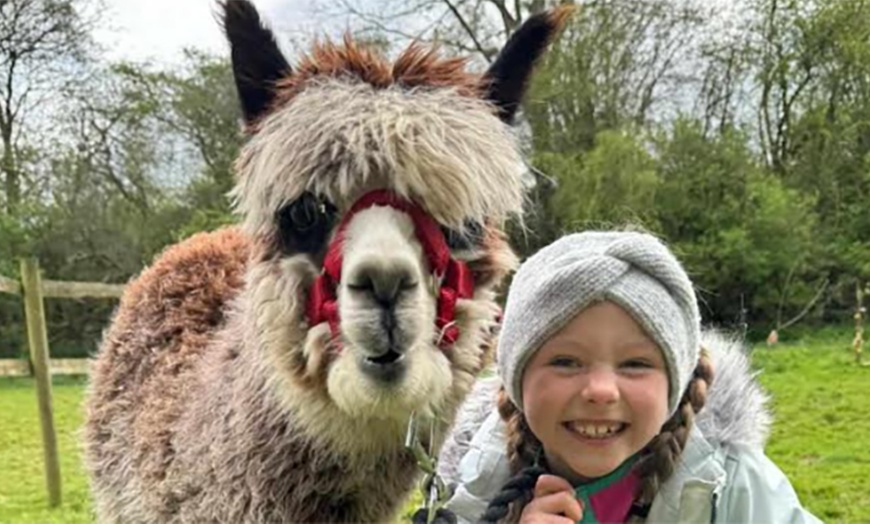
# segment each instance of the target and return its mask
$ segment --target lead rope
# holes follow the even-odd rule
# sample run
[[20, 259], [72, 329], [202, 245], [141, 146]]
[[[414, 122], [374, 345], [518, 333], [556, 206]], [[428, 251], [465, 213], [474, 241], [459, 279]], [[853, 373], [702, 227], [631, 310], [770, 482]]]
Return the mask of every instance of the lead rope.
[[423, 446], [419, 438], [419, 429], [416, 413], [412, 413], [409, 421], [404, 445], [414, 456], [417, 466], [424, 474], [420, 487], [423, 499], [423, 506], [414, 513], [412, 520], [414, 524], [456, 524], [457, 520], [455, 515], [449, 510], [444, 507], [446, 503], [452, 495], [451, 491], [437, 472], [437, 459], [433, 453], [435, 437], [436, 420], [431, 419], [429, 429], [429, 450]]

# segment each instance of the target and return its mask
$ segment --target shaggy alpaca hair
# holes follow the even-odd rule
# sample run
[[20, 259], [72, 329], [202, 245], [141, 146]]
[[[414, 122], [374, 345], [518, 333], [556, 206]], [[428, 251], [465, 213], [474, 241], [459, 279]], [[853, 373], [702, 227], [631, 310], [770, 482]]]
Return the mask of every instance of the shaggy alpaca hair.
[[[415, 459], [402, 445], [410, 416], [439, 428], [430, 444], [436, 446], [477, 374], [490, 360], [499, 315], [495, 288], [517, 262], [502, 232], [506, 218], [521, 213], [521, 157], [510, 125], [534, 64], [568, 15], [565, 8], [533, 16], [514, 34], [491, 67], [481, 75], [467, 72], [463, 60], [440, 58], [434, 51], [411, 45], [392, 65], [352, 41], [320, 44], [294, 68], [289, 65], [248, 0], [228, 0], [221, 6], [248, 138], [237, 161], [237, 183], [232, 193], [242, 226], [196, 236], [169, 249], [129, 285], [93, 364], [87, 400], [85, 456], [99, 519], [108, 522], [192, 522], [387, 521], [394, 517], [417, 475]], [[454, 264], [466, 268], [474, 280], [470, 293], [454, 302], [449, 325], [439, 326], [446, 275], [436, 273], [417, 221], [402, 207], [385, 204], [349, 209], [372, 192], [386, 193], [427, 216]], [[341, 255], [340, 277], [334, 284], [333, 322], [312, 322], [313, 285], [323, 280], [330, 253]], [[459, 335], [446, 338], [448, 327]]]

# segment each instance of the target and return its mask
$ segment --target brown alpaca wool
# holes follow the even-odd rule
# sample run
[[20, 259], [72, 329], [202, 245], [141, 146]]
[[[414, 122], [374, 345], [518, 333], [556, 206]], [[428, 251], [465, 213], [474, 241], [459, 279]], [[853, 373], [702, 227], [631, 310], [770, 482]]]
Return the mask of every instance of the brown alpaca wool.
[[[85, 460], [100, 522], [383, 522], [393, 520], [419, 475], [413, 455], [404, 448], [405, 431], [413, 413], [426, 429], [433, 423], [438, 443], [480, 370], [491, 361], [499, 313], [496, 288], [517, 262], [504, 237], [505, 220], [522, 212], [522, 157], [510, 125], [534, 64], [565, 19], [566, 9], [533, 16], [516, 32], [492, 67], [481, 75], [465, 72], [463, 60], [439, 58], [436, 53], [414, 45], [392, 65], [347, 38], [342, 44], [321, 44], [295, 68], [287, 62], [253, 6], [247, 0], [228, 0], [221, 5], [248, 139], [236, 161], [237, 180], [232, 195], [240, 226], [199, 234], [169, 248], [129, 285], [93, 363], [86, 403]], [[337, 331], [323, 321], [311, 326], [305, 304], [341, 220], [353, 204], [374, 190], [392, 192], [406, 207], [421, 210], [439, 225], [428, 236], [449, 248], [450, 268], [468, 268], [474, 281], [470, 299], [443, 297], [445, 274], [433, 273], [414, 223], [398, 206], [376, 205], [349, 216], [341, 235], [341, 275], [334, 287]], [[459, 338], [445, 346], [435, 320], [446, 302]]]

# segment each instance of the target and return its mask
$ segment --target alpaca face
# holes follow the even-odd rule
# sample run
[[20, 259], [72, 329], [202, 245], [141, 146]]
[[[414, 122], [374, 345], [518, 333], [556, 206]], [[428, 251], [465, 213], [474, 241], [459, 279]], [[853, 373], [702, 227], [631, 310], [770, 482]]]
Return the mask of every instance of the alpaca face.
[[[233, 66], [249, 136], [237, 162], [238, 182], [232, 194], [245, 231], [257, 246], [248, 278], [248, 311], [256, 328], [253, 335], [294, 391], [306, 390], [346, 413], [372, 419], [406, 419], [411, 410], [435, 415], [457, 403], [489, 356], [498, 313], [493, 286], [517, 263], [501, 232], [506, 219], [522, 211], [524, 166], [515, 136], [509, 127], [532, 65], [565, 15], [534, 16], [525, 29], [518, 31], [499, 58], [484, 76], [467, 73], [462, 60], [440, 58], [433, 52], [412, 45], [392, 65], [347, 39], [343, 45], [323, 44], [291, 69], [251, 4], [243, 0], [229, 0], [226, 5], [225, 27], [232, 47]], [[441, 275], [434, 275], [408, 214], [395, 208], [375, 205], [346, 218], [349, 210], [362, 195], [384, 189], [415, 205], [436, 222], [450, 246], [452, 258], [466, 262], [474, 276], [473, 297], [457, 301], [455, 319], [460, 336], [448, 349], [438, 344], [442, 333], [435, 323]], [[323, 271], [325, 252], [339, 235], [342, 270], [335, 287], [339, 329], [306, 317], [305, 305], [315, 277]]]
[[327, 382], [330, 396], [344, 412], [370, 416], [382, 416], [390, 414], [407, 414], [409, 410], [433, 410], [446, 394], [452, 381], [450, 363], [437, 344], [439, 334], [435, 328], [435, 289], [437, 285], [428, 269], [428, 263], [415, 236], [414, 225], [407, 215], [397, 210], [385, 207], [374, 207], [357, 214], [348, 225], [345, 236], [343, 277], [338, 286], [341, 340], [342, 348], [330, 368]]
[[[522, 192], [520, 180], [523, 165], [514, 138], [488, 102], [459, 95], [451, 88], [416, 94], [396, 89], [378, 90], [358, 82], [326, 81], [310, 86], [261, 122], [258, 133], [245, 145], [239, 163], [241, 181], [235, 191], [246, 231], [260, 242], [263, 263], [282, 267], [261, 273], [271, 281], [279, 273], [298, 293], [271, 293], [288, 285], [254, 285], [264, 291], [254, 309], [281, 312], [262, 316], [286, 323], [286, 330], [308, 323], [303, 305], [314, 275], [321, 273], [325, 253], [342, 220], [356, 201], [369, 191], [386, 189], [419, 206], [438, 223], [453, 256], [477, 269], [475, 299], [460, 301], [456, 320], [461, 338], [447, 350], [440, 347], [441, 330], [436, 327], [436, 302], [440, 280], [433, 274], [409, 215], [396, 209], [379, 205], [359, 212], [344, 225], [341, 277], [336, 286], [339, 326], [337, 335], [310, 323], [303, 345], [291, 337], [273, 334], [282, 328], [263, 326], [265, 345], [290, 363], [280, 366], [289, 377], [303, 372], [311, 387], [327, 389], [330, 399], [344, 412], [370, 417], [406, 417], [411, 411], [438, 413], [451, 398], [458, 383], [467, 382], [486, 361], [498, 311], [493, 290], [498, 276], [513, 268], [514, 257], [505, 243], [497, 240], [499, 228], [506, 217], [521, 210]], [[294, 346], [305, 347], [305, 355], [293, 358]], [[296, 260], [296, 264], [278, 264], [277, 260]]]
[[414, 225], [409, 217], [400, 211], [386, 207], [375, 207], [363, 211], [349, 223], [345, 237], [343, 279], [338, 283], [341, 329], [345, 348], [357, 352], [361, 370], [377, 380], [389, 383], [401, 379], [404, 357], [411, 349], [422, 344], [429, 345], [433, 338], [432, 329], [435, 318], [434, 285], [421, 247], [415, 236]]

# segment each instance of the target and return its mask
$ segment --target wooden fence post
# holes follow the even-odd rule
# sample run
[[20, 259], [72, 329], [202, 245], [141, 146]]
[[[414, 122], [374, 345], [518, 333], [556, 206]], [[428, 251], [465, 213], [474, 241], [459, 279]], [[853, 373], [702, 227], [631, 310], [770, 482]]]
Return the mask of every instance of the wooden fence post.
[[852, 344], [855, 356], [856, 363], [863, 366], [862, 356], [862, 352], [865, 341], [864, 336], [864, 321], [866, 313], [866, 309], [864, 305], [864, 298], [870, 294], [870, 283], [867, 284], [867, 288], [863, 290], [860, 280], [856, 285], [856, 310], [853, 316], [855, 323], [855, 336]]
[[37, 387], [37, 395], [42, 434], [47, 489], [50, 508], [61, 504], [61, 479], [52, 409], [51, 382], [47, 333], [43, 302], [42, 285], [38, 262], [35, 258], [21, 259], [21, 281], [23, 290], [29, 351]]

